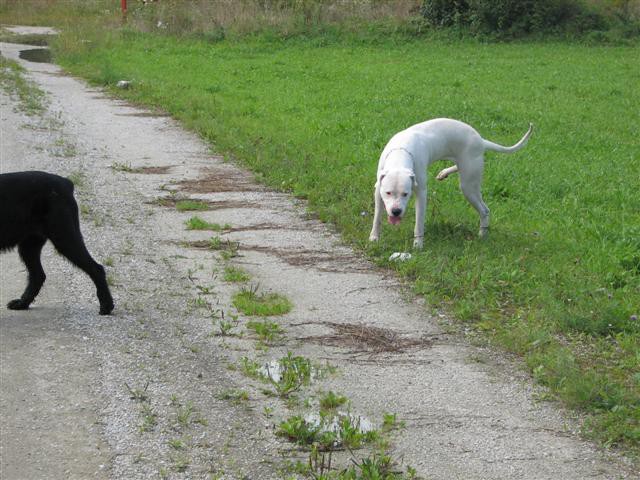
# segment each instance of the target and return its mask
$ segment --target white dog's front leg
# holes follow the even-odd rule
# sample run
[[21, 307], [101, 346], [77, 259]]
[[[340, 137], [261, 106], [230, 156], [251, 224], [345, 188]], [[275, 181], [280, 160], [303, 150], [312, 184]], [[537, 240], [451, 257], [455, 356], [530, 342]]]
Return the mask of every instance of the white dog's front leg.
[[427, 194], [426, 189], [418, 189], [416, 192], [416, 201], [415, 210], [416, 216], [414, 234], [414, 249], [422, 249], [424, 236], [424, 227], [427, 199]]
[[384, 207], [382, 199], [379, 192], [379, 188], [377, 185], [374, 191], [374, 202], [375, 208], [372, 228], [369, 239], [371, 241], [378, 241], [382, 218], [382, 214]]

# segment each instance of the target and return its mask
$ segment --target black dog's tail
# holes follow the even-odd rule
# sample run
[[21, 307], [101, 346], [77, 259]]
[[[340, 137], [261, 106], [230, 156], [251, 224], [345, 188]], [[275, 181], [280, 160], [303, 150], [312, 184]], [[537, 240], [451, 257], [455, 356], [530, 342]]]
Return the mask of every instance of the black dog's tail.
[[525, 135], [521, 138], [519, 142], [512, 146], [508, 147], [503, 146], [487, 140], [483, 140], [485, 150], [490, 150], [495, 151], [501, 153], [507, 153], [507, 154], [516, 152], [522, 148], [527, 144], [528, 140], [531, 135], [533, 131], [533, 124], [530, 123], [529, 128]]

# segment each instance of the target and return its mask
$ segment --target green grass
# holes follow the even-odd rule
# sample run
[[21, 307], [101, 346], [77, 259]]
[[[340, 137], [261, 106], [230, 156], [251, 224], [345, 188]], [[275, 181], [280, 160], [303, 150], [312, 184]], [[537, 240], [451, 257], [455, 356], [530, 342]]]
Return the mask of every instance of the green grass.
[[344, 395], [338, 394], [332, 391], [328, 391], [320, 397], [319, 404], [321, 412], [335, 410], [339, 407], [347, 403], [348, 399]]
[[229, 389], [224, 391], [219, 394], [215, 395], [215, 397], [221, 400], [227, 400], [237, 405], [243, 403], [249, 402], [249, 394], [245, 390], [233, 389]]
[[223, 279], [225, 282], [236, 283], [242, 283], [246, 282], [250, 280], [249, 274], [242, 269], [238, 267], [232, 266], [226, 266], [224, 269], [224, 274]]
[[[429, 182], [429, 203], [424, 251], [396, 267], [431, 304], [443, 306], [485, 338], [521, 355], [539, 382], [550, 387], [551, 395], [587, 414], [586, 430], [607, 445], [620, 445], [637, 452], [640, 444], [640, 323], [634, 315], [640, 315], [640, 163], [637, 158], [640, 117], [640, 94], [636, 47], [588, 47], [577, 44], [549, 43], [490, 44], [395, 36], [362, 40], [357, 35], [338, 37], [327, 34], [284, 40], [265, 36], [216, 43], [115, 30], [81, 43], [86, 34], [72, 31], [55, 41], [56, 57], [70, 72], [111, 87], [118, 78], [137, 78], [135, 88], [117, 93], [128, 99], [166, 110], [200, 135], [250, 168], [266, 183], [305, 199], [322, 220], [336, 224], [345, 238], [383, 265], [391, 252], [410, 249], [412, 221], [395, 228], [385, 225], [379, 245], [367, 244], [372, 210], [372, 192], [378, 155], [389, 138], [400, 129], [431, 117], [454, 117], [474, 125], [486, 138], [509, 145], [517, 140], [531, 121], [537, 127], [526, 149], [513, 156], [488, 154], [483, 193], [492, 213], [491, 237], [486, 243], [476, 240], [478, 216], [460, 194], [455, 177], [443, 183]], [[445, 164], [441, 162], [430, 171], [430, 177]]]
[[265, 345], [272, 345], [275, 343], [282, 341], [285, 335], [284, 329], [274, 322], [264, 320], [262, 321], [251, 321], [247, 322], [247, 328], [255, 333], [261, 343]]
[[222, 230], [230, 228], [229, 224], [221, 225], [216, 223], [208, 222], [197, 216], [194, 216], [185, 222], [187, 230], [208, 230], [220, 232]]
[[176, 209], [181, 212], [187, 211], [191, 211], [208, 210], [209, 208], [206, 202], [194, 200], [178, 200], [175, 205]]
[[250, 316], [266, 316], [283, 315], [291, 311], [292, 307], [291, 303], [287, 298], [275, 293], [266, 293], [258, 294], [255, 288], [247, 289], [245, 288], [233, 295], [232, 302], [238, 311]]
[[17, 62], [7, 59], [0, 54], [0, 87], [5, 93], [17, 96], [19, 102], [18, 106], [19, 110], [30, 116], [38, 115], [44, 112], [46, 108], [46, 100], [45, 93], [37, 87], [35, 83], [25, 78], [24, 73], [24, 68], [20, 66]]
[[261, 365], [257, 362], [246, 357], [243, 357], [240, 362], [239, 368], [242, 373], [248, 377], [258, 379], [272, 386], [274, 391], [266, 390], [263, 392], [268, 395], [273, 395], [287, 399], [292, 398], [293, 394], [311, 383], [312, 379], [325, 375], [329, 368], [314, 365], [310, 359], [302, 356], [295, 356], [289, 351], [286, 356], [282, 357], [275, 362], [265, 365]]
[[380, 440], [380, 433], [376, 430], [363, 430], [358, 419], [348, 414], [332, 414], [324, 412], [318, 417], [313, 417], [306, 418], [300, 415], [295, 415], [281, 422], [276, 431], [276, 435], [284, 437], [300, 446], [310, 446], [315, 445], [322, 450], [330, 450], [346, 448], [350, 450], [357, 449]]

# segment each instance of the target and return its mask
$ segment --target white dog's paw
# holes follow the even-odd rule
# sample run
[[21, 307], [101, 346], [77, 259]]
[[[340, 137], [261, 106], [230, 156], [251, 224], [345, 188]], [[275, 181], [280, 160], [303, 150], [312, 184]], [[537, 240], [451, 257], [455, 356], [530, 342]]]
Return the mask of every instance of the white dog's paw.
[[372, 242], [377, 242], [379, 239], [379, 234], [377, 234], [371, 233], [369, 237], [369, 241]]
[[479, 231], [479, 238], [485, 240], [483, 239], [488, 239], [489, 235], [489, 228], [487, 227], [481, 227]]
[[423, 247], [423, 238], [421, 237], [417, 237], [419, 238], [414, 238], [413, 247], [413, 248], [417, 250], [421, 250]]

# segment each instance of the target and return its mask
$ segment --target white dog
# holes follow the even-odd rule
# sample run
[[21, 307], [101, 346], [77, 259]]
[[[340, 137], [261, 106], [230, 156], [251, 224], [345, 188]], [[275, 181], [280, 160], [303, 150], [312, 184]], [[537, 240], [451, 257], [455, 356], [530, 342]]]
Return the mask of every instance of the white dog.
[[387, 212], [389, 222], [394, 225], [400, 223], [405, 213], [413, 187], [416, 192], [414, 248], [420, 249], [423, 245], [424, 227], [427, 198], [426, 186], [427, 182], [427, 167], [435, 161], [442, 159], [453, 160], [456, 165], [443, 170], [437, 175], [437, 180], [443, 180], [456, 171], [460, 172], [460, 186], [463, 194], [480, 215], [480, 237], [486, 236], [489, 228], [489, 210], [482, 198], [481, 189], [485, 149], [503, 153], [513, 153], [525, 146], [533, 130], [533, 124], [518, 143], [510, 147], [505, 147], [484, 139], [470, 126], [462, 122], [444, 118], [438, 118], [414, 125], [394, 135], [383, 150], [379, 160], [375, 190], [375, 213], [369, 241], [377, 241], [379, 237], [383, 207]]

